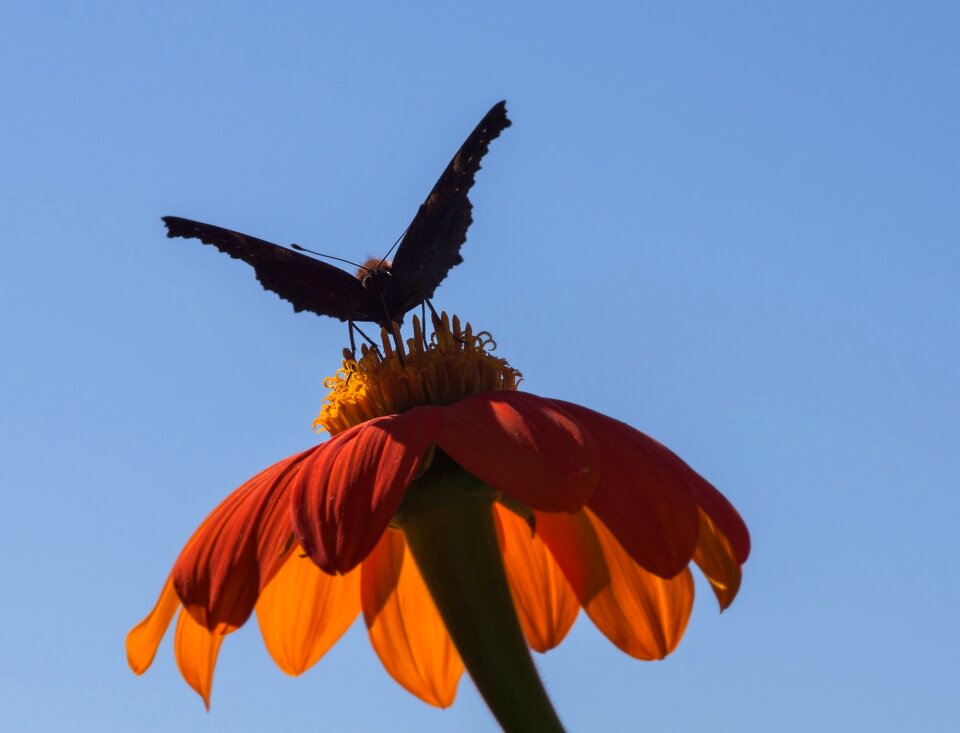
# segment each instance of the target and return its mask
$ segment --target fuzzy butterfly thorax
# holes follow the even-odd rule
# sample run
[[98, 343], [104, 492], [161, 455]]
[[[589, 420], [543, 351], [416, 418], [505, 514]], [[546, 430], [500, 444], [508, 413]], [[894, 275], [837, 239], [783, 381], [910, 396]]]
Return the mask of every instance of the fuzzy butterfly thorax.
[[306, 311], [351, 322], [374, 322], [389, 328], [392, 322], [401, 323], [406, 313], [429, 299], [451, 269], [462, 261], [460, 251], [472, 220], [472, 206], [468, 195], [490, 142], [512, 123], [507, 117], [505, 102], [501, 101], [490, 109], [456, 153], [420, 207], [401, 239], [392, 262], [371, 257], [355, 275], [291, 249], [246, 234], [180, 217], [162, 217], [170, 237], [194, 238], [252, 266], [261, 285], [291, 303], [297, 312]]

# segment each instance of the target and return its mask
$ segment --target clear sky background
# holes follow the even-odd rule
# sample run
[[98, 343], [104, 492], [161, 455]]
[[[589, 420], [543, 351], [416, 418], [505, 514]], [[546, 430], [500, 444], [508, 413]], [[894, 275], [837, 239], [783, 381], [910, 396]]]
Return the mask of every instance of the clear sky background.
[[473, 192], [475, 220], [458, 266], [437, 292], [436, 303], [491, 331], [532, 392], [579, 402], [625, 420], [671, 446], [731, 498], [750, 526], [755, 543], [739, 598], [723, 616], [703, 583], [681, 648], [663, 663], [639, 663], [618, 651], [582, 616], [562, 646], [537, 660], [563, 720], [574, 731], [946, 731], [957, 725], [957, 540], [960, 392], [958, 206], [960, 159], [960, 12], [956, 3], [449, 3], [37, 2], [0, 7], [0, 410], [4, 579], [0, 612], [0, 729], [12, 731], [490, 731], [496, 728], [467, 676], [451, 710], [436, 711], [405, 692], [382, 669], [359, 622], [320, 664], [298, 679], [287, 678], [270, 661], [254, 624], [233, 635], [222, 648], [209, 715], [175, 670], [169, 638], [142, 679], [125, 666], [123, 636], [150, 608], [185, 538], [221, 497], [258, 470], [317, 441], [311, 425], [348, 333], [342, 323], [305, 314], [260, 289], [248, 267], [194, 241], [165, 239], [159, 216], [172, 213], [351, 258], [383, 253], [405, 227], [451, 155], [490, 105], [505, 97], [514, 125], [491, 147]]

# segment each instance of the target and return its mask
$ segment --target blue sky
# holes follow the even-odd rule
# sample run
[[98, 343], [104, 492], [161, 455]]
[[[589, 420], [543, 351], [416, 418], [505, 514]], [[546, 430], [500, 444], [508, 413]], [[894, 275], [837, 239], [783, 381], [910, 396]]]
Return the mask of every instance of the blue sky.
[[956, 725], [957, 564], [960, 374], [957, 201], [960, 164], [960, 12], [953, 3], [608, 3], [198, 3], [34, 2], [0, 8], [0, 67], [5, 111], [0, 117], [0, 330], [0, 461], [4, 476], [6, 584], [0, 611], [0, 727], [11, 730], [250, 731], [289, 728], [340, 731], [488, 731], [494, 724], [467, 678], [452, 709], [437, 712], [403, 691], [382, 669], [359, 624], [304, 677], [288, 679], [271, 663], [254, 626], [232, 635], [220, 656], [210, 714], [177, 674], [168, 640], [142, 679], [126, 669], [122, 637], [149, 609], [185, 537], [222, 497], [257, 470], [318, 440], [310, 427], [347, 335], [342, 323], [303, 314], [259, 288], [248, 268], [194, 242], [165, 239], [159, 216], [173, 213], [352, 258], [382, 253], [397, 237], [462, 139], [493, 102], [506, 97], [513, 125], [492, 147], [472, 195], [475, 208], [464, 259], [437, 292], [436, 303], [493, 332], [502, 355], [525, 374], [524, 389], [590, 406], [629, 422], [671, 446], [734, 501], [751, 528], [755, 544], [739, 599], [722, 617], [703, 583], [681, 648], [663, 663], [642, 663], [622, 655], [582, 617], [562, 646], [537, 661], [569, 730], [864, 731], [945, 730]]

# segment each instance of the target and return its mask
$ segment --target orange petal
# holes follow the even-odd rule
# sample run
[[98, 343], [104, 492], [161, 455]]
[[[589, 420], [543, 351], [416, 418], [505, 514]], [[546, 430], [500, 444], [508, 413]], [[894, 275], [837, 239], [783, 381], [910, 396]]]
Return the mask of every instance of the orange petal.
[[597, 444], [602, 461], [601, 475], [596, 491], [588, 503], [590, 510], [599, 518], [637, 562], [649, 571], [666, 578], [673, 577], [688, 565], [696, 545], [699, 529], [698, 508], [690, 488], [691, 481], [699, 477], [693, 470], [655, 440], [624, 423], [579, 405], [555, 400], [592, 434]]
[[331, 648], [352, 623], [360, 612], [359, 569], [344, 576], [332, 576], [323, 572], [308, 558], [303, 556], [299, 547], [294, 547], [284, 564], [260, 595], [256, 607], [257, 618], [266, 647], [274, 660], [283, 671], [291, 675], [299, 675], [316, 663], [327, 650]]
[[126, 648], [128, 663], [135, 674], [139, 675], [144, 673], [152, 663], [160, 643], [180, 603], [173, 586], [172, 580], [168, 578], [154, 608], [142, 621], [129, 632], [126, 638]]
[[700, 534], [698, 544], [693, 559], [709, 581], [723, 611], [731, 604], [738, 592], [741, 581], [741, 568], [737, 561], [733, 550], [729, 542], [705, 512], [700, 510]]
[[537, 530], [563, 570], [579, 600], [598, 629], [623, 651], [644, 660], [661, 659], [674, 650], [682, 637], [692, 608], [694, 588], [691, 574], [687, 568], [672, 579], [664, 579], [649, 572], [636, 563], [617, 541], [609, 530], [586, 508], [575, 515], [537, 513]]
[[454, 646], [401, 533], [389, 529], [363, 563], [361, 577], [361, 595], [364, 614], [371, 642], [388, 673], [402, 686], [425, 702], [440, 707], [448, 707], [454, 700], [458, 682], [463, 670], [463, 664]]
[[252, 612], [259, 593], [279, 567], [285, 548], [289, 548], [293, 528], [290, 520], [288, 498], [291, 481], [302, 463], [308, 456], [325, 448], [327, 444], [322, 444], [277, 463], [247, 481], [224, 500], [203, 522], [188, 542], [174, 565], [172, 576], [177, 593], [188, 612], [200, 623], [219, 634], [227, 633], [241, 626]]
[[186, 610], [181, 610], [176, 627], [174, 645], [176, 661], [184, 680], [203, 698], [205, 706], [209, 709], [213, 675], [219, 649], [223, 639], [221, 635], [210, 631], [195, 621]]
[[597, 447], [590, 433], [553, 401], [522, 392], [500, 391], [470, 396], [444, 408], [442, 425], [436, 436], [437, 445], [458, 464], [483, 482], [525, 505], [546, 511], [576, 511], [590, 498], [596, 488], [600, 470]]
[[532, 533], [531, 527], [513, 512], [497, 505], [495, 515], [500, 526], [499, 534], [505, 568], [518, 617], [529, 646], [540, 653], [555, 647], [562, 641], [575, 621], [579, 610], [579, 603], [564, 575], [540, 538]]
[[337, 435], [304, 464], [296, 479], [291, 496], [292, 515], [298, 537], [305, 551], [319, 567], [330, 573], [346, 573], [362, 561], [377, 543], [396, 511], [410, 482], [419, 469], [422, 457], [433, 439], [439, 420], [439, 407], [416, 407], [402, 414], [375, 418]]

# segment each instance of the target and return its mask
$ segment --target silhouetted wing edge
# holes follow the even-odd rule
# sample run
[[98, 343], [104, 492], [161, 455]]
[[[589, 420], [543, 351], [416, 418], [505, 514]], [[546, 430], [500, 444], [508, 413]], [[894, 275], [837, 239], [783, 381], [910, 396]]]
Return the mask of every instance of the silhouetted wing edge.
[[162, 219], [167, 228], [167, 237], [194, 238], [252, 266], [261, 285], [291, 303], [296, 312], [307, 311], [344, 320], [379, 320], [383, 309], [373, 302], [357, 278], [336, 267], [258, 238], [220, 227], [179, 217], [166, 216]]
[[504, 99], [493, 106], [477, 125], [450, 161], [412, 221], [398, 249], [392, 265], [393, 279], [390, 302], [391, 309], [406, 311], [414, 307], [424, 298], [430, 298], [451, 268], [464, 261], [459, 251], [466, 238], [466, 232], [472, 222], [471, 205], [468, 195], [489, 146], [511, 123], [507, 116], [506, 103]]

